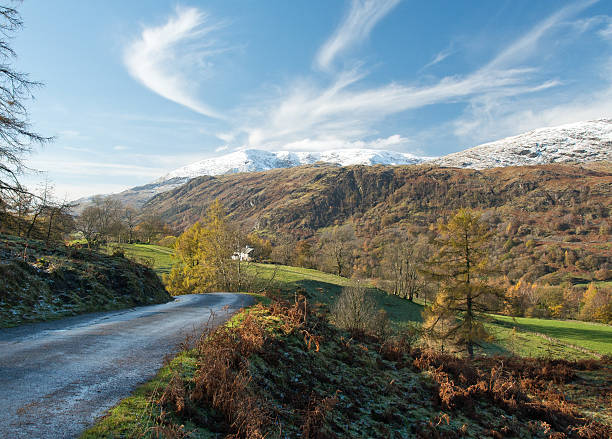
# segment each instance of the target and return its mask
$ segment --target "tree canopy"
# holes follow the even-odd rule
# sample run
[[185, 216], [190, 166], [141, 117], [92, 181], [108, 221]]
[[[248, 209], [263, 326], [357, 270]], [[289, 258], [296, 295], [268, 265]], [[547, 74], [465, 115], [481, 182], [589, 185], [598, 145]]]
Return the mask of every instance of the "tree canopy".
[[468, 209], [461, 209], [446, 223], [438, 223], [438, 235], [435, 241], [437, 252], [429, 262], [429, 271], [431, 276], [440, 282], [440, 288], [435, 301], [431, 306], [425, 309], [425, 328], [434, 338], [452, 341], [465, 347], [469, 355], [473, 357], [473, 348], [480, 342], [488, 337], [481, 319], [482, 313], [491, 310], [492, 297], [496, 292], [488, 283], [488, 276], [493, 270], [488, 251], [490, 233], [478, 214]]
[[195, 293], [204, 293], [214, 291], [234, 291], [238, 289], [244, 280], [245, 274], [241, 267], [241, 261], [232, 259], [233, 253], [239, 250], [243, 244], [240, 233], [229, 223], [224, 208], [217, 199], [209, 207], [204, 218], [185, 231], [175, 242], [175, 255], [178, 261], [166, 278], [167, 288], [172, 295]]

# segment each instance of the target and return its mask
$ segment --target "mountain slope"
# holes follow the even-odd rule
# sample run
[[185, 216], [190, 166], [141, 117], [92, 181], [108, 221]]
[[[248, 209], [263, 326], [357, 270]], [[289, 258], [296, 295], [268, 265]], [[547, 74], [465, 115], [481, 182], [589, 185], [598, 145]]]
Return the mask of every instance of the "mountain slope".
[[612, 174], [610, 166], [601, 166], [599, 171], [576, 165], [547, 165], [541, 166], [498, 168], [483, 170], [443, 168], [429, 165], [391, 167], [381, 166], [305, 166], [288, 169], [276, 169], [264, 172], [199, 177], [176, 189], [156, 196], [144, 207], [161, 215], [163, 219], [181, 230], [201, 217], [208, 205], [216, 198], [223, 203], [235, 219], [249, 228], [281, 229], [308, 236], [318, 229], [351, 219], [370, 234], [388, 224], [404, 221], [424, 225], [435, 222], [440, 215], [460, 207], [473, 207], [482, 209], [507, 207], [532, 212], [541, 212], [561, 206], [586, 203], [593, 207], [600, 203], [609, 207], [612, 199]]
[[541, 128], [522, 134], [481, 145], [436, 159], [432, 162], [443, 166], [483, 169], [495, 167], [577, 162], [580, 163], [607, 160], [612, 160], [612, 119], [602, 119], [591, 121], [581, 122], [553, 127]]

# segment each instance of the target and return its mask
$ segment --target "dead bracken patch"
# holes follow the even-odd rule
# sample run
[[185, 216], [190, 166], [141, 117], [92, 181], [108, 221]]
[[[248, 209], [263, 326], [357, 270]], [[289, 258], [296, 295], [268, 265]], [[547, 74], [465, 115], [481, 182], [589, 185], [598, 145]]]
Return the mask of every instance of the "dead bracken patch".
[[612, 432], [610, 426], [590, 418], [574, 403], [564, 396], [565, 386], [581, 386], [582, 374], [597, 373], [610, 377], [610, 359], [575, 362], [498, 357], [469, 360], [413, 348], [411, 338], [405, 334], [383, 340], [372, 335], [357, 338], [329, 324], [325, 314], [311, 310], [305, 298], [300, 296], [292, 303], [276, 300], [270, 306], [257, 305], [237, 316], [231, 324], [203, 334], [193, 351], [197, 367], [192, 375], [176, 372], [158, 398], [163, 417], [158, 430], [163, 437], [189, 437], [190, 429], [208, 429], [228, 438], [387, 438], [524, 437], [547, 438], [608, 438]]

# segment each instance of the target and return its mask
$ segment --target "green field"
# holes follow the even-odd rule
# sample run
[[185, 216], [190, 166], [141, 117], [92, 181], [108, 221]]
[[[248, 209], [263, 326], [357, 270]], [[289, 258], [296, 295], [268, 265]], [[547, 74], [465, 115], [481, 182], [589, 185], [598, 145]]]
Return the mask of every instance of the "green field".
[[[350, 285], [354, 282], [349, 279], [316, 270], [298, 267], [275, 265], [254, 264], [259, 275], [268, 279], [274, 275], [273, 285], [287, 292], [291, 292], [301, 289], [305, 290], [311, 299], [321, 303], [330, 304], [335, 301], [344, 286]], [[387, 313], [392, 323], [399, 326], [411, 322], [421, 322], [422, 305], [393, 296], [375, 288], [369, 288], [370, 293], [377, 302]]]
[[[570, 359], [593, 358], [599, 355], [612, 355], [612, 326], [575, 321], [564, 321], [530, 318], [514, 318], [505, 316], [491, 315], [490, 320], [486, 325], [493, 338], [489, 343], [484, 343], [480, 352], [488, 354], [513, 354], [524, 356], [562, 358]], [[342, 287], [349, 285], [352, 280], [316, 270], [297, 267], [261, 264], [251, 264], [251, 269], [260, 278], [269, 283], [271, 287], [279, 289], [286, 293], [291, 294], [302, 289], [312, 301], [330, 304], [340, 295]], [[388, 294], [375, 288], [371, 288], [370, 293], [387, 313], [393, 325], [398, 328], [409, 323], [421, 323], [423, 306]], [[124, 249], [129, 257], [147, 257], [154, 261], [154, 268], [159, 275], [169, 272], [172, 265], [172, 250], [165, 247], [141, 244], [124, 244]]]
[[500, 326], [509, 327], [517, 327], [517, 329], [528, 332], [542, 334], [572, 345], [579, 346], [598, 353], [608, 355], [612, 355], [612, 326], [603, 324], [575, 321], [565, 321], [531, 318], [516, 318], [497, 315], [493, 317]]
[[[124, 251], [126, 256], [139, 262], [143, 262], [148, 263], [148, 261], [152, 261], [152, 268], [160, 275], [169, 273], [173, 263], [172, 254], [173, 256], [173, 250], [169, 248], [157, 245], [143, 244], [113, 244], [114, 247], [120, 246]], [[110, 248], [106, 250], [110, 252]]]

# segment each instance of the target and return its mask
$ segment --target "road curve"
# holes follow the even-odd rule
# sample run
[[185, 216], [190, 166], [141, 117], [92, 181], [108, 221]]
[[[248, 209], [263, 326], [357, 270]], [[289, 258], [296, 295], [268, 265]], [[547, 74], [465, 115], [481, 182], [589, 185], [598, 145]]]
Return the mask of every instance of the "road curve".
[[235, 311], [254, 302], [251, 296], [226, 293], [213, 293], [204, 295], [181, 295], [173, 302], [118, 311], [90, 314], [53, 321], [0, 330], [0, 388], [2, 392], [0, 399], [0, 438], [73, 438], [78, 436], [107, 410], [132, 392], [137, 385], [150, 379], [162, 365], [165, 356], [178, 350], [178, 344], [207, 324], [212, 312], [215, 316], [211, 323], [216, 325], [224, 321]]

